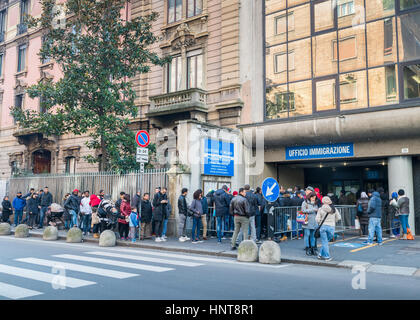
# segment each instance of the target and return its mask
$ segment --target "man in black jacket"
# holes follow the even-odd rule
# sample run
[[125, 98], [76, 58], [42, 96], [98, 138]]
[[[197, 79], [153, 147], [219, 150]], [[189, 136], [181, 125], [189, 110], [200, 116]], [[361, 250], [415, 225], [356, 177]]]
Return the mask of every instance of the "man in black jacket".
[[164, 219], [165, 219], [168, 201], [167, 194], [160, 191], [155, 194], [153, 201], [153, 219], [155, 223], [155, 230], [156, 236], [155, 241], [157, 242], [161, 242], [166, 240], [162, 239], [163, 223]]
[[179, 240], [180, 242], [184, 242], [188, 240], [190, 240], [191, 239], [187, 237], [186, 233], [186, 229], [187, 219], [189, 218], [188, 213], [188, 207], [186, 199], [188, 193], [188, 189], [184, 187], [181, 191], [181, 195], [178, 199], [178, 209], [179, 215], [178, 230]]
[[235, 229], [232, 239], [231, 244], [232, 250], [236, 250], [236, 242], [240, 229], [244, 236], [244, 240], [248, 238], [249, 218], [251, 212], [251, 208], [249, 203], [246, 197], [246, 193], [244, 188], [240, 188], [238, 196], [233, 198], [230, 204], [230, 214], [234, 215]]
[[151, 238], [151, 234], [152, 228], [151, 224], [152, 218], [152, 206], [150, 202], [150, 197], [149, 193], [145, 193], [141, 202], [141, 223], [140, 240], [148, 239]]
[[[259, 202], [257, 197], [250, 189], [250, 185], [246, 184], [244, 187], [246, 194], [246, 198], [248, 201], [250, 205], [250, 211], [249, 220], [251, 235], [251, 239], [255, 242], [257, 241], [256, 236], [256, 230], [255, 217], [256, 213], [259, 209]], [[247, 240], [247, 237], [243, 239]]]
[[131, 205], [132, 209], [136, 209], [136, 212], [139, 213], [140, 213], [140, 207], [142, 199], [141, 200], [141, 195], [140, 191], [137, 191], [135, 195], [133, 196]]
[[52, 197], [51, 193], [49, 193], [48, 187], [45, 187], [44, 190], [43, 194], [41, 195], [39, 200], [40, 208], [39, 227], [39, 228], [43, 228], [43, 225], [44, 217], [48, 209], [51, 205], [53, 201], [53, 197]]
[[80, 202], [78, 196], [79, 189], [74, 189], [72, 193], [65, 202], [64, 204], [64, 208], [67, 209], [72, 218], [71, 222], [70, 227], [76, 227], [78, 226], [77, 222], [77, 218], [80, 208]]
[[214, 198], [216, 214], [217, 222], [217, 231], [218, 243], [222, 243], [221, 242], [223, 236], [222, 227], [226, 230], [226, 226], [223, 226], [224, 217], [229, 214], [229, 210], [230, 198], [228, 194], [228, 187], [225, 185], [223, 185], [222, 189], [217, 190], [214, 194]]

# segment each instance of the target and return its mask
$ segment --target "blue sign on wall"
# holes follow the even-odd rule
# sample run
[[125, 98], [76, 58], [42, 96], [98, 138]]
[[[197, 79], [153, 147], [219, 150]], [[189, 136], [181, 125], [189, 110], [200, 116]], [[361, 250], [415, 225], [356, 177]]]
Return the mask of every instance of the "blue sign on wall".
[[234, 176], [234, 143], [210, 139], [206, 139], [204, 149], [204, 175], [229, 176]]
[[332, 158], [353, 157], [354, 155], [354, 148], [353, 143], [343, 143], [339, 144], [334, 144], [314, 145], [310, 146], [288, 147], [286, 149], [286, 160], [297, 160], [320, 159]]

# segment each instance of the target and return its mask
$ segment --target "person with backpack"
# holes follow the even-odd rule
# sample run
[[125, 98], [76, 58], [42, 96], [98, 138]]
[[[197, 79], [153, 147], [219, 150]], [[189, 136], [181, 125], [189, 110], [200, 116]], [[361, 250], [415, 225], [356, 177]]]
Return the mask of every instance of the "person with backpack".
[[367, 211], [368, 209], [369, 199], [366, 193], [367, 192], [361, 192], [361, 194], [360, 199], [358, 199], [356, 204], [357, 210], [357, 219], [359, 220], [361, 231], [361, 235], [363, 236], [367, 236], [368, 234], [369, 216]]
[[9, 223], [10, 223], [9, 218], [12, 213], [12, 205], [10, 201], [8, 196], [5, 196], [2, 202], [2, 222]]
[[68, 198], [64, 204], [64, 208], [67, 209], [71, 217], [71, 219], [70, 228], [74, 227], [78, 227], [78, 220], [77, 222], [78, 213], [80, 209], [80, 204], [78, 196], [79, 189], [74, 189], [72, 193]]
[[228, 189], [227, 185], [223, 185], [221, 189], [217, 190], [214, 194], [215, 209], [216, 213], [217, 223], [217, 233], [218, 243], [221, 243], [223, 235], [223, 228], [227, 229], [224, 225], [224, 220], [225, 216], [229, 215], [229, 212], [230, 198], [228, 194]]
[[179, 219], [178, 224], [178, 232], [179, 240], [180, 242], [184, 242], [188, 240], [191, 240], [187, 237], [186, 232], [186, 228], [187, 222], [189, 218], [189, 211], [187, 203], [186, 198], [188, 194], [188, 189], [184, 187], [181, 191], [181, 194], [178, 199], [178, 214]]
[[376, 232], [378, 244], [382, 246], [382, 229], [381, 225], [382, 211], [382, 201], [379, 192], [376, 191], [372, 193], [372, 197], [369, 201], [368, 206], [368, 210], [367, 210], [369, 217], [368, 236], [368, 240], [362, 243], [370, 246], [373, 242], [374, 236]]
[[130, 215], [129, 222], [129, 238], [131, 239], [132, 243], [135, 243], [136, 241], [136, 230], [138, 226], [139, 228], [139, 217], [137, 213], [138, 212], [132, 211]]
[[316, 222], [319, 226], [317, 230], [319, 231], [319, 235], [321, 239], [322, 245], [318, 258], [319, 259], [327, 261], [331, 261], [332, 259], [330, 255], [329, 248], [329, 239], [334, 237], [336, 223], [341, 220], [341, 216], [339, 212], [332, 203], [331, 199], [327, 196], [324, 196], [322, 202], [322, 207], [318, 209], [316, 217]]

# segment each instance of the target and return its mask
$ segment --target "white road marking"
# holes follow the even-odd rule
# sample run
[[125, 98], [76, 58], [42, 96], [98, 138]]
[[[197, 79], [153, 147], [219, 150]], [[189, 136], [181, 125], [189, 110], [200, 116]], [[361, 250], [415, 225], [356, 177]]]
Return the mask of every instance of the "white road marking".
[[95, 251], [93, 252], [86, 252], [86, 254], [111, 257], [124, 259], [128, 259], [142, 261], [152, 262], [165, 264], [176, 265], [180, 266], [193, 267], [201, 266], [204, 264], [185, 261], [179, 261], [156, 258], [134, 255], [122, 254], [110, 252], [103, 252]]
[[124, 279], [136, 276], [138, 276], [138, 274], [129, 273], [107, 269], [76, 264], [65, 262], [48, 260], [35, 258], [21, 258], [19, 259], [14, 259], [17, 261], [33, 264], [51, 267], [57, 266], [61, 266], [68, 270], [97, 275], [107, 277], [119, 279]]
[[44, 293], [40, 292], [20, 287], [1, 282], [0, 283], [0, 295], [9, 299], [21, 299], [43, 294]]
[[76, 255], [66, 254], [54, 255], [56, 257], [65, 259], [69, 259], [88, 262], [103, 264], [116, 266], [135, 269], [141, 270], [145, 270], [155, 272], [164, 272], [174, 270], [173, 268], [160, 267], [142, 264], [124, 262], [106, 259], [88, 257]]
[[[28, 269], [11, 266], [0, 264], [0, 273], [10, 274], [11, 275], [24, 278], [35, 280], [48, 283], [53, 284], [54, 279], [58, 274], [42, 272]], [[74, 278], [66, 276], [65, 280], [63, 285], [70, 288], [76, 288], [96, 284], [96, 282], [88, 281]]]

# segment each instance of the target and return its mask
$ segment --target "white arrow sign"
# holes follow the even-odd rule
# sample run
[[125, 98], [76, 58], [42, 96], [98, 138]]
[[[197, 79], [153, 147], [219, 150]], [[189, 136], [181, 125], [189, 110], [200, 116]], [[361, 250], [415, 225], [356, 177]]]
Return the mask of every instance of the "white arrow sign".
[[272, 193], [273, 189], [276, 187], [276, 184], [274, 184], [270, 187], [267, 187], [267, 189], [266, 196], [270, 196], [273, 195], [273, 191]]

